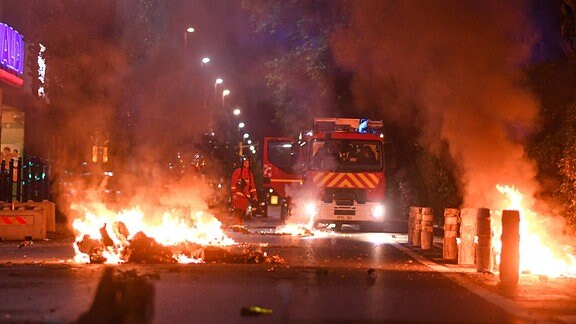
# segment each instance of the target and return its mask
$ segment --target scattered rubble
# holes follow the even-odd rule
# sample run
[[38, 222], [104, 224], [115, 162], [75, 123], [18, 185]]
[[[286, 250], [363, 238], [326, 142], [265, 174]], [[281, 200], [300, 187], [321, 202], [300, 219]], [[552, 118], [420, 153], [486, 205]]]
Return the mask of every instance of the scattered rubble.
[[234, 263], [257, 264], [261, 263], [274, 264], [284, 263], [284, 259], [277, 255], [268, 256], [262, 249], [261, 245], [249, 245], [245, 244], [230, 246], [204, 246], [190, 242], [186, 242], [171, 246], [165, 246], [159, 243], [154, 239], [145, 235], [143, 232], [138, 232], [129, 240], [125, 238], [126, 246], [118, 246], [110, 245], [111, 238], [109, 237], [100, 240], [92, 239], [89, 235], [85, 235], [81, 241], [76, 242], [79, 251], [89, 256], [91, 263], [107, 263], [106, 251], [112, 250], [112, 254], [119, 254], [122, 261], [126, 263], [151, 264], [168, 263], [179, 263], [177, 256], [182, 255], [192, 259], [197, 259], [209, 263]]

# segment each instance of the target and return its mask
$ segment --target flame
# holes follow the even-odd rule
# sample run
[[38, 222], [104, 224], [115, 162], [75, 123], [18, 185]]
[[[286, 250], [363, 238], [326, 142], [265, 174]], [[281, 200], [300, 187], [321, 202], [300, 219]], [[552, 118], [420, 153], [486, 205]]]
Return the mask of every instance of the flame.
[[[565, 234], [564, 222], [559, 217], [555, 217], [538, 215], [529, 208], [523, 205], [523, 196], [515, 186], [497, 185], [496, 189], [508, 199], [505, 209], [520, 211], [520, 222], [519, 226], [520, 236], [519, 248], [520, 254], [520, 272], [554, 277], [567, 276], [576, 276], [576, 259], [572, 239]], [[493, 219], [492, 228], [495, 239], [493, 248], [498, 253], [501, 249], [501, 241], [499, 240], [501, 232], [501, 212]]]
[[[125, 262], [121, 259], [122, 252], [129, 244], [130, 239], [140, 231], [160, 244], [166, 246], [174, 246], [181, 243], [194, 243], [200, 245], [215, 245], [226, 246], [236, 244], [236, 242], [227, 236], [222, 229], [222, 224], [214, 215], [201, 211], [193, 211], [181, 212], [188, 209], [175, 209], [162, 212], [160, 220], [155, 220], [151, 217], [145, 217], [145, 214], [139, 206], [117, 212], [110, 210], [102, 204], [84, 204], [76, 203], [73, 208], [85, 216], [74, 220], [72, 225], [78, 242], [88, 235], [91, 239], [102, 240], [100, 230], [104, 227], [108, 235], [113, 241], [113, 247], [108, 247], [102, 252], [102, 256], [106, 258], [105, 264], [116, 264]], [[197, 263], [203, 261], [180, 253], [172, 256], [180, 263]], [[81, 252], [76, 243], [75, 245], [76, 254], [74, 261], [80, 263], [90, 262], [89, 256]], [[117, 234], [119, 230], [118, 224], [124, 224], [130, 235], [126, 238]]]
[[276, 234], [280, 234], [296, 236], [307, 236], [314, 235], [314, 231], [310, 229], [310, 227], [305, 225], [299, 224], [287, 224], [276, 228], [275, 232]]

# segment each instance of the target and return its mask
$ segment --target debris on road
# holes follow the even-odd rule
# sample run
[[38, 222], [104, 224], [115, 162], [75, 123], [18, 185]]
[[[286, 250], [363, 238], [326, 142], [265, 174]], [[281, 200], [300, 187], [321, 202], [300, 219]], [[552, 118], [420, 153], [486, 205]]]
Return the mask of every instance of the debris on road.
[[273, 310], [269, 308], [265, 308], [257, 306], [253, 306], [249, 307], [242, 307], [241, 310], [241, 315], [244, 316], [252, 316], [269, 315], [273, 313]]
[[30, 239], [28, 240], [26, 240], [22, 242], [22, 243], [18, 245], [18, 248], [21, 248], [31, 246], [33, 245], [33, 241]]
[[[261, 245], [249, 245], [245, 244], [229, 246], [204, 246], [197, 244], [188, 242], [179, 244], [174, 246], [165, 246], [160, 244], [154, 239], [145, 235], [143, 232], [138, 232], [134, 236], [121, 251], [119, 263], [132, 263], [163, 264], [178, 263], [177, 255], [185, 255], [186, 257], [209, 263], [234, 263], [257, 264], [261, 263], [274, 264], [284, 263], [284, 259], [277, 255], [269, 255], [263, 251]], [[115, 247], [106, 246], [101, 240], [96, 240], [85, 234], [82, 240], [75, 243], [80, 252], [88, 255], [91, 263], [104, 263], [108, 262], [106, 251]]]

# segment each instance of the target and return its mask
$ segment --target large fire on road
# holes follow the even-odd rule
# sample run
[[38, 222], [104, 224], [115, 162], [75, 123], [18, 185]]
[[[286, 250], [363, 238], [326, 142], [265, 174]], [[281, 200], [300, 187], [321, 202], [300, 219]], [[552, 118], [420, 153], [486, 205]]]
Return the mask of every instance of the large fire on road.
[[[84, 217], [74, 220], [73, 227], [77, 235], [77, 241], [75, 245], [76, 253], [75, 261], [80, 263], [93, 262], [100, 262], [112, 264], [124, 263], [129, 256], [129, 250], [135, 239], [143, 240], [148, 248], [148, 253], [161, 251], [165, 258], [171, 258], [180, 263], [186, 263], [201, 262], [202, 260], [196, 252], [201, 246], [229, 246], [237, 243], [224, 233], [221, 222], [214, 215], [200, 211], [193, 212], [190, 208], [179, 208], [165, 209], [159, 219], [145, 215], [141, 208], [137, 207], [117, 212], [110, 210], [101, 204], [76, 204], [75, 209], [83, 211]], [[157, 248], [150, 249], [152, 245]]]

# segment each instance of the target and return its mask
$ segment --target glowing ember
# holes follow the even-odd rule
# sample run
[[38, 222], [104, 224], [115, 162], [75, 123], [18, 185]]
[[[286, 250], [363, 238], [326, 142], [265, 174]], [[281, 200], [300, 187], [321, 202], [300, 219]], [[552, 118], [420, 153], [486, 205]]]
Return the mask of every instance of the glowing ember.
[[[236, 244], [232, 239], [226, 236], [221, 227], [221, 222], [214, 216], [201, 211], [193, 212], [188, 208], [176, 208], [169, 211], [165, 211], [159, 216], [146, 217], [141, 208], [136, 207], [118, 212], [111, 211], [101, 204], [93, 204], [91, 205], [77, 205], [73, 208], [82, 212], [85, 217], [74, 220], [73, 227], [77, 235], [77, 241], [75, 245], [76, 253], [75, 262], [94, 262], [94, 255], [99, 256], [101, 262], [112, 264], [123, 263], [131, 242], [137, 237], [146, 247], [155, 246], [155, 251], [165, 259], [173, 260], [179, 263], [190, 263], [203, 261], [191, 252], [201, 246], [211, 245], [226, 246]], [[171, 255], [162, 247], [171, 247]], [[85, 253], [97, 249], [96, 253]]]
[[275, 232], [277, 234], [281, 234], [297, 236], [307, 236], [314, 235], [312, 231], [306, 226], [305, 225], [293, 224], [287, 224], [285, 225], [277, 228]]
[[[574, 251], [574, 241], [566, 233], [565, 224], [563, 220], [558, 217], [554, 217], [538, 215], [527, 207], [522, 205], [523, 196], [515, 187], [498, 185], [496, 187], [498, 191], [506, 196], [508, 200], [506, 209], [511, 210], [518, 210], [520, 214], [520, 271], [523, 273], [528, 273], [553, 277], [566, 276], [576, 276], [576, 259]], [[492, 220], [492, 228], [496, 239], [492, 240], [497, 243], [494, 247], [495, 251], [500, 252], [501, 213]]]

